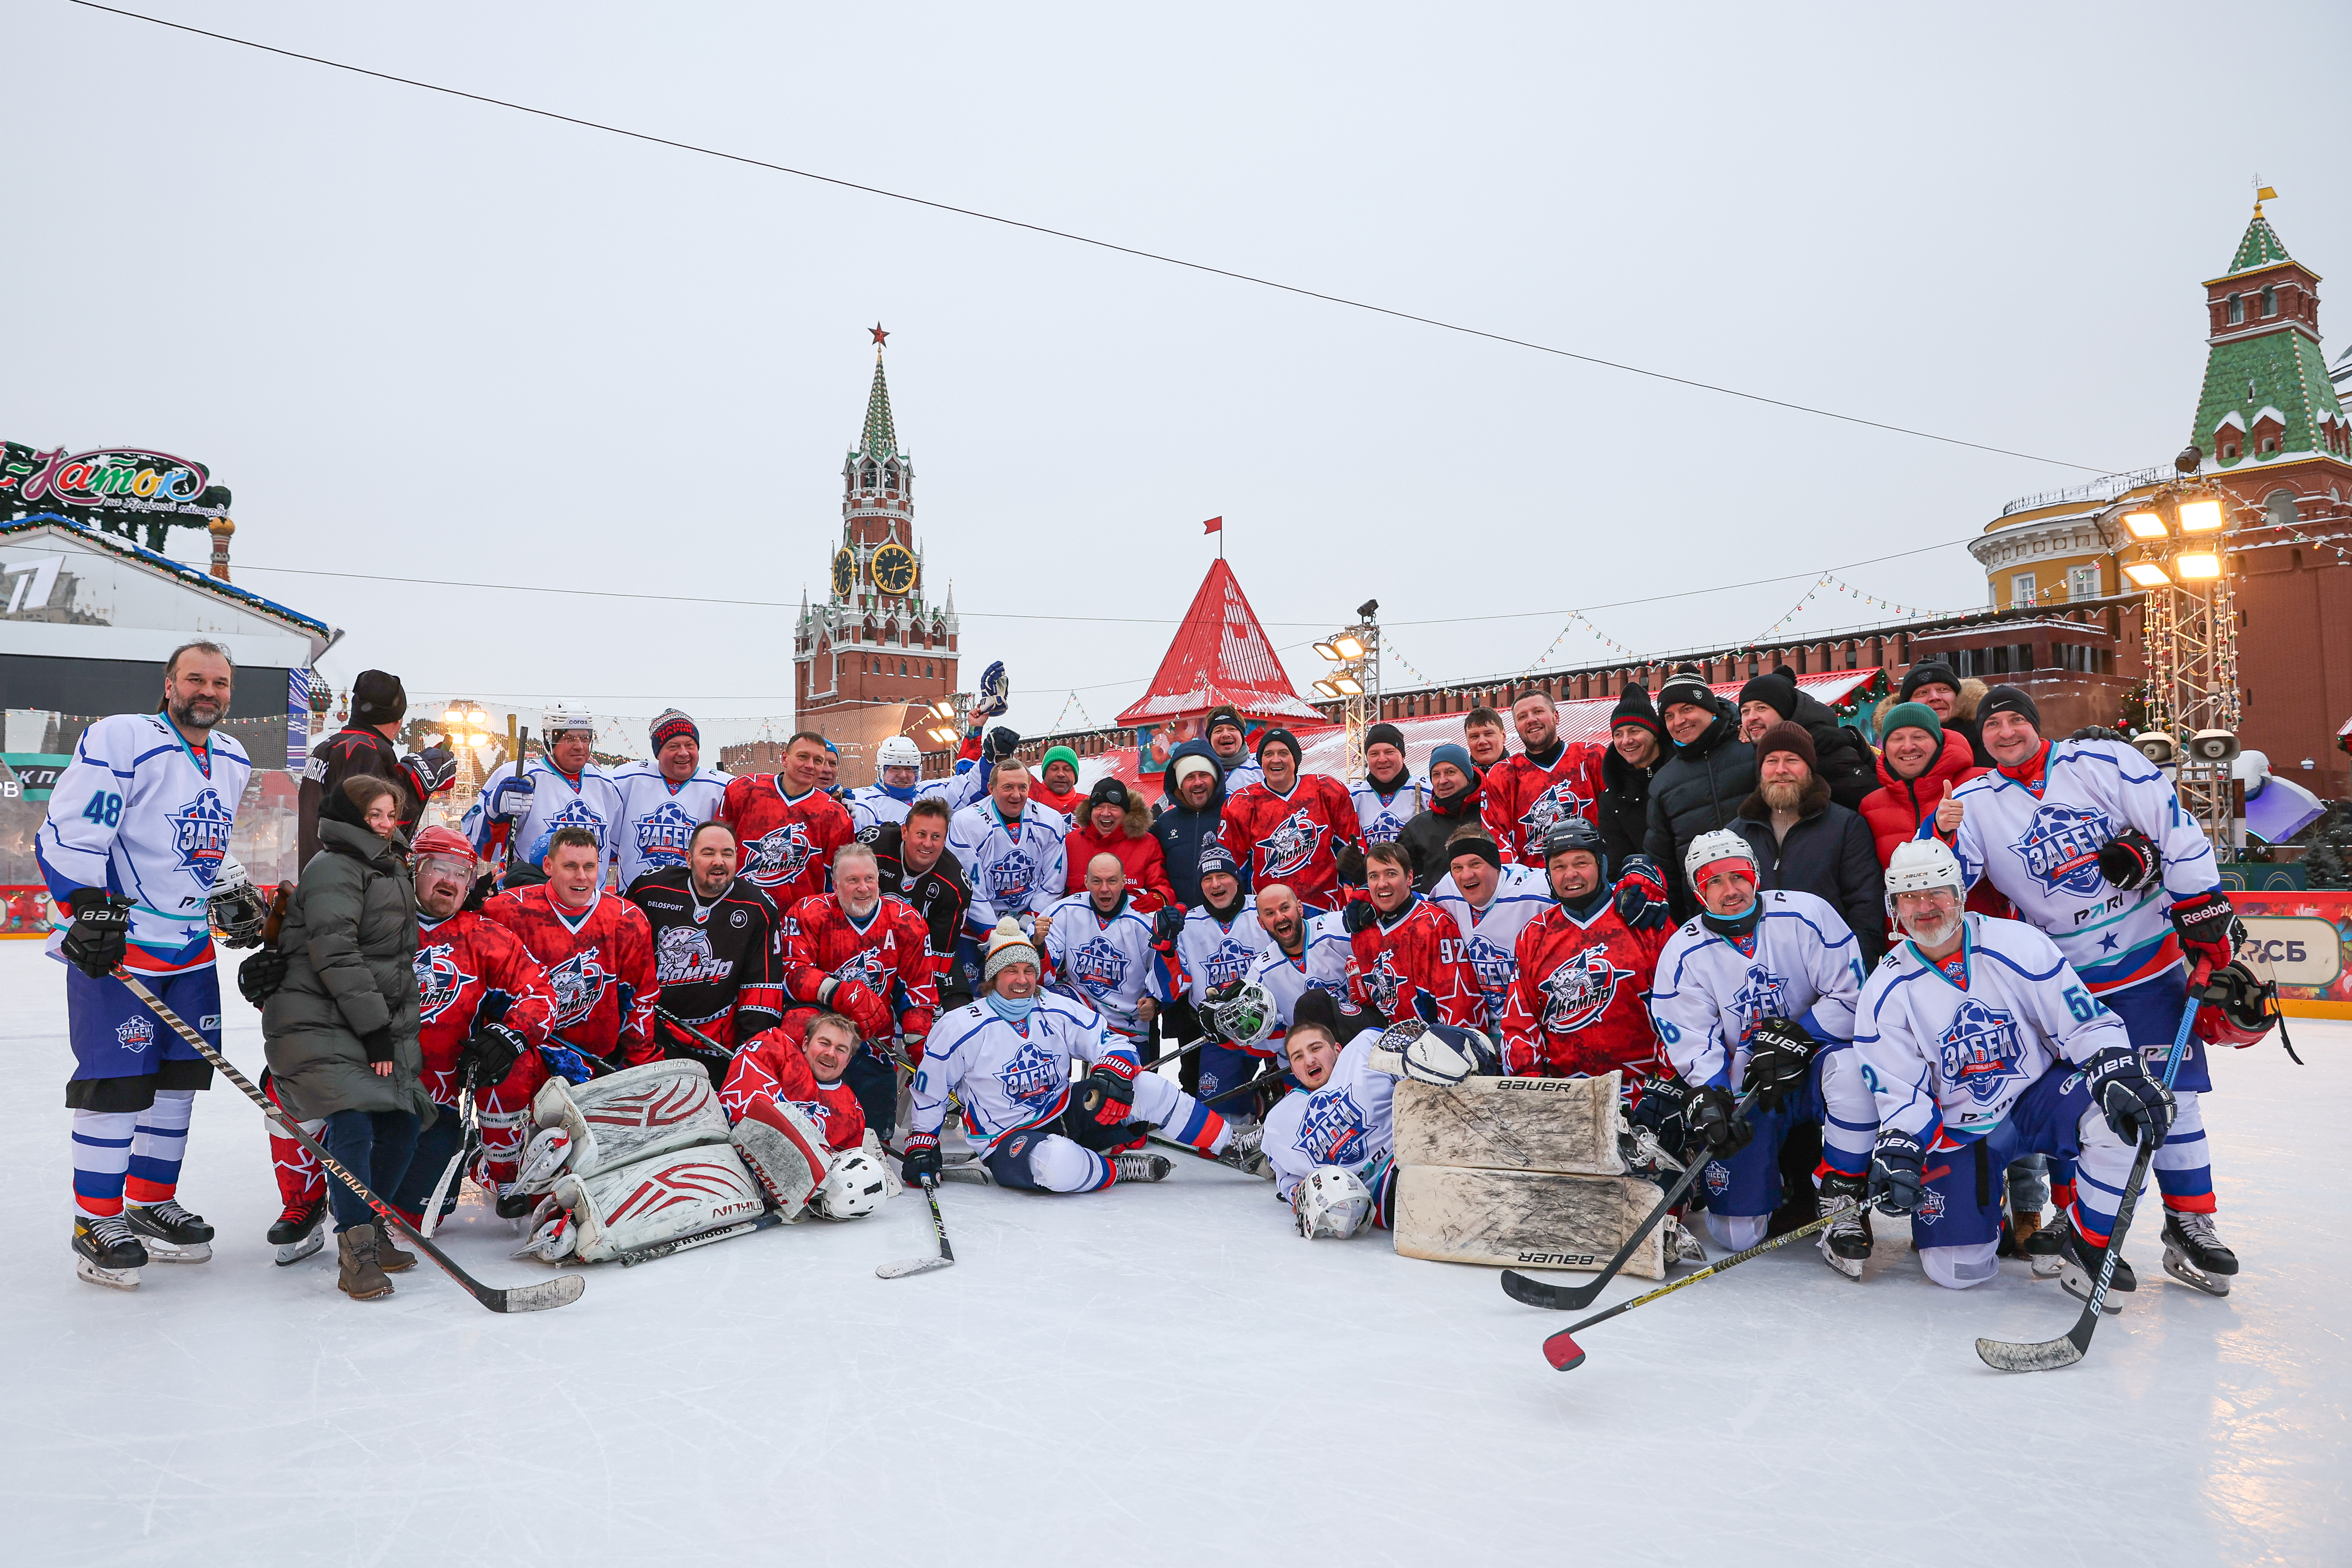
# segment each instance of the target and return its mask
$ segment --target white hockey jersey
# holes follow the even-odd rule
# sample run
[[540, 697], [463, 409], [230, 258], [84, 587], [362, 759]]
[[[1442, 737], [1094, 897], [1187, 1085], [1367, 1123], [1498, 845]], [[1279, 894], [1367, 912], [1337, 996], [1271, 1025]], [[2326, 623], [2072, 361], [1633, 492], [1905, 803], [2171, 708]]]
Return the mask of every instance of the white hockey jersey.
[[1656, 1031], [1679, 1076], [1691, 1085], [1738, 1088], [1744, 1080], [1748, 1033], [1764, 1017], [1794, 1019], [1822, 1043], [1851, 1041], [1864, 973], [1853, 933], [1831, 905], [1817, 896], [1795, 890], [1760, 891], [1763, 910], [1746, 951], [1694, 919], [1679, 928], [1668, 941], [1657, 963], [1649, 1007]]
[[[2021, 918], [2048, 933], [2095, 994], [2135, 984], [2173, 969], [2181, 954], [2168, 912], [2172, 900], [2205, 892], [2220, 881], [2211, 845], [2181, 808], [2174, 786], [2135, 748], [2120, 742], [2050, 742], [2039, 792], [1998, 770], [1961, 784], [1955, 793], [1965, 813], [1954, 848], [1969, 884], [1985, 878], [2017, 908]], [[2130, 827], [2153, 839], [2163, 860], [2160, 882], [2135, 893], [2110, 886], [2096, 867], [2097, 849]]]
[[1473, 910], [1448, 872], [1427, 896], [1455, 921], [1464, 937], [1464, 954], [1476, 973], [1484, 997], [1489, 1032], [1498, 1033], [1508, 993], [1517, 974], [1517, 943], [1526, 925], [1553, 901], [1545, 869], [1515, 864], [1502, 868], [1496, 894], [1483, 910]]
[[1017, 1026], [1000, 1018], [983, 1001], [941, 1014], [930, 1031], [912, 1086], [911, 1128], [918, 1132], [937, 1132], [942, 1124], [950, 1094], [961, 1104], [966, 1135], [982, 1155], [1010, 1132], [1047, 1122], [1060, 1114], [1067, 1102], [1074, 1059], [1091, 1062], [1114, 1054], [1133, 1059], [1135, 1053], [1109, 1031], [1101, 1016], [1081, 1000], [1045, 992], [1024, 1025]]
[[911, 791], [904, 800], [885, 786], [877, 784], [851, 790], [844, 799], [857, 840], [870, 845], [877, 841], [884, 825], [904, 825], [916, 793]]
[[2103, 1047], [2130, 1046], [2125, 1022], [2093, 995], [2048, 935], [2026, 923], [1972, 913], [1964, 914], [1963, 981], [1955, 981], [1907, 940], [1895, 944], [1871, 974], [1861, 994], [1853, 1047], [1863, 1059], [1882, 1126], [1910, 1133], [1927, 1148], [1953, 1148], [1998, 1128], [2020, 1095], [2059, 1059], [2081, 1064]]
[[1407, 778], [1393, 795], [1383, 795], [1368, 779], [1358, 781], [1349, 787], [1365, 843], [1394, 842], [1406, 822], [1427, 807], [1430, 793], [1422, 780]]
[[1254, 900], [1245, 897], [1231, 921], [1221, 921], [1202, 907], [1190, 910], [1175, 945], [1187, 999], [1196, 1007], [1204, 1002], [1209, 989], [1246, 977], [1263, 952], [1272, 944], [1257, 921]]
[[620, 889], [625, 890], [646, 872], [685, 864], [691, 836], [698, 826], [715, 818], [730, 775], [705, 767], [674, 786], [653, 761], [636, 761], [619, 767], [610, 776], [621, 804], [616, 838]]
[[[527, 815], [512, 826], [513, 858], [537, 866], [542, 861], [554, 831], [570, 826], [586, 828], [595, 838], [608, 862], [617, 858], [615, 826], [624, 820], [624, 805], [612, 777], [592, 763], [575, 779], [565, 775], [542, 758], [527, 758], [525, 770], [534, 787]], [[461, 821], [459, 829], [486, 858], [491, 856], [499, 820], [488, 815], [499, 782], [516, 776], [515, 763], [501, 763], [485, 780], [481, 793]]]
[[1090, 894], [1082, 891], [1055, 901], [1047, 910], [1050, 920], [1045, 946], [1048, 973], [1055, 985], [1095, 1007], [1113, 1030], [1130, 1043], [1142, 1041], [1150, 1027], [1137, 1017], [1137, 1003], [1147, 996], [1164, 1007], [1171, 996], [1165, 964], [1152, 947], [1153, 922], [1123, 898], [1117, 912], [1106, 919], [1095, 907]]
[[936, 796], [947, 805], [951, 816], [985, 798], [988, 794], [986, 784], [989, 770], [986, 764], [979, 761], [959, 762], [949, 777], [924, 782], [917, 786], [917, 797]]
[[1261, 930], [1262, 950], [1247, 973], [1248, 979], [1265, 988], [1275, 1006], [1277, 1020], [1265, 1047], [1279, 1057], [1299, 998], [1310, 988], [1325, 992], [1343, 1013], [1351, 1010], [1346, 975], [1351, 943], [1340, 915], [1335, 912], [1309, 916], [1301, 957], [1294, 959]]
[[[161, 712], [115, 715], [100, 719], [84, 730], [70, 761], [53, 784], [46, 817], [36, 834], [35, 851], [50, 895], [62, 903], [76, 888], [103, 888], [133, 900], [125, 966], [138, 973], [160, 973], [204, 968], [215, 959], [206, 908], [211, 886], [228, 852], [235, 816], [251, 773], [250, 763], [239, 741], [216, 729], [200, 754]], [[50, 936], [51, 952], [62, 942], [62, 929]]]
[[1380, 1037], [1377, 1031], [1366, 1031], [1343, 1048], [1326, 1084], [1312, 1092], [1294, 1091], [1275, 1104], [1263, 1121], [1262, 1150], [1276, 1172], [1276, 1196], [1288, 1203], [1298, 1183], [1320, 1165], [1333, 1165], [1353, 1172], [1371, 1189], [1392, 1152], [1394, 1077], [1370, 1065], [1372, 1048]]
[[951, 816], [946, 847], [961, 866], [972, 897], [967, 910], [967, 927], [983, 942], [1001, 916], [1042, 912], [1065, 895], [1063, 816], [1035, 803], [1027, 803], [1018, 822], [1005, 824], [992, 799], [984, 797]]

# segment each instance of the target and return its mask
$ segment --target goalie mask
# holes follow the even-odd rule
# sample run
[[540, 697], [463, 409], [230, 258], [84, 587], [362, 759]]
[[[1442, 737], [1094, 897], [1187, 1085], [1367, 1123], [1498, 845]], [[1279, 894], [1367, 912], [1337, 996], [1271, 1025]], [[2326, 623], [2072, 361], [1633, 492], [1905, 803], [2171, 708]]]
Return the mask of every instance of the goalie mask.
[[1242, 1049], [1256, 1046], [1269, 1037], [1277, 1019], [1275, 1005], [1268, 993], [1255, 982], [1240, 981], [1220, 989], [1220, 994], [1208, 999], [1216, 1035], [1224, 1043]]
[[1297, 1233], [1305, 1239], [1346, 1239], [1362, 1228], [1372, 1210], [1372, 1196], [1355, 1172], [1335, 1166], [1319, 1166], [1300, 1181], [1294, 1191], [1292, 1204]]
[[206, 907], [208, 925], [221, 944], [231, 949], [252, 947], [261, 942], [268, 912], [268, 902], [242, 867], [233, 857], [225, 857], [211, 887]]
[[863, 1217], [879, 1207], [887, 1195], [883, 1165], [862, 1148], [852, 1148], [835, 1156], [826, 1173], [811, 1198], [811, 1205], [822, 1217], [837, 1222]]

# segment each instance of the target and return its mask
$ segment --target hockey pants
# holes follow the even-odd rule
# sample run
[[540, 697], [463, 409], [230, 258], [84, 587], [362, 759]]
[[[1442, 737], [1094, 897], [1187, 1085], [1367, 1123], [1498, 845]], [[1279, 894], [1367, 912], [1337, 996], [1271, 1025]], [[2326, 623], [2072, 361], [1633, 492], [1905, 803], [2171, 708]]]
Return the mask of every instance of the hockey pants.
[[1858, 1059], [1849, 1045], [1825, 1046], [1814, 1055], [1806, 1088], [1772, 1111], [1757, 1110], [1748, 1119], [1754, 1133], [1749, 1142], [1731, 1156], [1708, 1162], [1695, 1194], [1705, 1202], [1706, 1228], [1719, 1244], [1738, 1251], [1762, 1240], [1772, 1215], [1784, 1200], [1779, 1161], [1780, 1148], [1793, 1125], [1818, 1122], [1822, 1133], [1822, 1158], [1815, 1177], [1832, 1171], [1858, 1177], [1866, 1173], [1877, 1131], [1875, 1099], [1863, 1081]]
[[[1081, 1114], [1073, 1104], [1056, 1122], [1019, 1130], [1002, 1138], [985, 1159], [999, 1184], [1008, 1187], [1061, 1193], [1093, 1191], [1111, 1184], [1117, 1177], [1108, 1159], [1055, 1130], [1057, 1125]], [[1222, 1117], [1192, 1099], [1158, 1073], [1144, 1072], [1132, 1080], [1131, 1121], [1153, 1124], [1166, 1136], [1212, 1155], [1222, 1152], [1230, 1141], [1230, 1131]]]

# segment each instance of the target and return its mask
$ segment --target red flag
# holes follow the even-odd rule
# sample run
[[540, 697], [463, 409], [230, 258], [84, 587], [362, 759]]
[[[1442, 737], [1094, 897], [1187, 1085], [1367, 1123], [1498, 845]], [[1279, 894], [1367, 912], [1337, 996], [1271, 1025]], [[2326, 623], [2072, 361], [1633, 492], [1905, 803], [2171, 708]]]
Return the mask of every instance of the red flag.
[[1204, 534], [1221, 533], [1223, 529], [1223, 518], [1220, 516], [1205, 521], [1202, 526]]

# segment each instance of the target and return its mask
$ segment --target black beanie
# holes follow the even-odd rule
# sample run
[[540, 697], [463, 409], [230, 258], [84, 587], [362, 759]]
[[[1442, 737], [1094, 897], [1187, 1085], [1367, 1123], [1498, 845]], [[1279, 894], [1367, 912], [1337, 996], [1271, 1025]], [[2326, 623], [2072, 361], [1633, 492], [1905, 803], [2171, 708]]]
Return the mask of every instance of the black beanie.
[[2011, 712], [2024, 717], [2038, 733], [2041, 730], [2042, 721], [2036, 705], [2032, 698], [2019, 688], [2005, 684], [1992, 687], [1979, 705], [1977, 718], [1980, 722], [2000, 712]]
[[390, 723], [396, 724], [404, 721], [407, 704], [404, 687], [398, 678], [381, 670], [370, 669], [360, 673], [352, 688], [352, 722], [371, 727]]
[[1628, 723], [1639, 725], [1663, 739], [1664, 728], [1645, 688], [1635, 684], [1628, 686], [1621, 695], [1611, 715], [1610, 727], [1612, 733], [1617, 727]]
[[1678, 702], [1691, 704], [1711, 712], [1721, 712], [1711, 686], [1704, 676], [1694, 668], [1685, 666], [1672, 672], [1662, 685], [1656, 700], [1661, 715], [1664, 708]]
[[1939, 661], [1928, 660], [1915, 665], [1904, 677], [1898, 690], [1898, 701], [1909, 701], [1915, 698], [1917, 689], [1924, 684], [1935, 683], [1948, 686], [1957, 696], [1961, 690], [1960, 679], [1949, 666]]
[[1278, 744], [1286, 746], [1291, 752], [1295, 764], [1303, 760], [1301, 749], [1296, 736], [1285, 727], [1271, 726], [1261, 733], [1257, 742], [1256, 754], [1262, 764], [1265, 752], [1270, 745]]
[[1793, 677], [1777, 669], [1748, 680], [1742, 688], [1738, 700], [1741, 707], [1751, 701], [1765, 701], [1784, 721], [1792, 718], [1796, 707], [1798, 689]]
[[1401, 752], [1405, 750], [1405, 743], [1400, 728], [1392, 723], [1384, 721], [1370, 726], [1365, 734], [1365, 744], [1368, 750], [1372, 744], [1386, 743], [1394, 747]]
[[1203, 737], [1211, 735], [1219, 726], [1229, 726], [1246, 733], [1246, 726], [1235, 708], [1230, 704], [1223, 704], [1210, 711], [1201, 731]]

